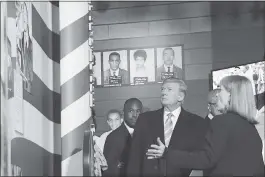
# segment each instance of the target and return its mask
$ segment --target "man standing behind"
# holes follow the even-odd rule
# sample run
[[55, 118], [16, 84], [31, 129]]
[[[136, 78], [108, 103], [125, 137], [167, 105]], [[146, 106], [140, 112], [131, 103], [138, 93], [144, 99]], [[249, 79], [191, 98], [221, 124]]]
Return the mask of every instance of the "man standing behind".
[[142, 104], [140, 100], [136, 98], [130, 98], [125, 102], [124, 107], [124, 120], [122, 125], [118, 128], [109, 134], [109, 136], [107, 137], [104, 149], [104, 155], [107, 161], [108, 167], [108, 168], [103, 174], [103, 176], [110, 177], [125, 176], [125, 170], [127, 166], [128, 156], [130, 148], [131, 139], [134, 129], [134, 127], [138, 118], [139, 114], [142, 113], [143, 108]]
[[139, 176], [189, 176], [192, 169], [179, 169], [172, 166], [174, 164], [167, 164], [164, 158], [154, 159], [148, 159], [146, 154], [151, 145], [155, 144], [159, 145], [161, 143], [166, 144], [166, 147], [170, 147], [176, 149], [180, 149], [191, 150], [199, 148], [202, 144], [203, 139], [207, 129], [207, 122], [202, 118], [194, 114], [188, 112], [183, 109], [182, 106], [186, 93], [187, 87], [183, 80], [175, 78], [168, 78], [163, 81], [161, 92], [161, 102], [164, 108], [157, 110], [144, 113], [140, 115], [135, 127], [127, 169], [127, 175], [132, 177]]
[[111, 130], [102, 134], [97, 141], [97, 144], [101, 151], [103, 152], [104, 147], [107, 136], [114, 130], [116, 129], [121, 125], [122, 121], [122, 116], [119, 110], [113, 109], [108, 112], [106, 118], [107, 116], [107, 122], [109, 126], [111, 129]]
[[174, 77], [181, 79], [182, 79], [182, 69], [174, 65], [173, 62], [175, 58], [175, 54], [173, 49], [171, 48], [165, 48], [163, 51], [163, 60], [164, 64], [161, 66], [157, 68], [157, 79], [156, 79], [158, 82], [163, 81], [163, 73], [173, 73]]
[[219, 110], [218, 107], [218, 94], [219, 94], [221, 90], [219, 89], [215, 89], [211, 91], [210, 91], [208, 95], [208, 114], [205, 119], [208, 121], [210, 121], [214, 116], [222, 114]]
[[112, 52], [109, 56], [109, 61], [110, 69], [104, 71], [104, 84], [110, 84], [110, 76], [115, 77], [121, 77], [121, 84], [129, 84], [129, 76], [128, 71], [125, 70], [120, 68], [120, 66], [119, 68], [121, 60], [120, 58], [120, 54], [116, 52]]

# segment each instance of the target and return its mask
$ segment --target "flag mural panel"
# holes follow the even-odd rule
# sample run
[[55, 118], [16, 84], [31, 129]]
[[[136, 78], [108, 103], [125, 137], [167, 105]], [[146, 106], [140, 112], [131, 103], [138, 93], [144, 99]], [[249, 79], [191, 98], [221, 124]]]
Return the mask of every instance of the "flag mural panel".
[[[1, 57], [4, 61], [4, 67], [7, 72], [9, 77], [2, 77], [1, 84], [8, 88], [7, 99], [5, 103], [5, 116], [8, 121], [8, 126], [10, 133], [8, 140], [10, 153], [9, 156], [13, 168], [10, 168], [8, 175], [12, 175], [12, 169], [18, 169], [23, 175], [52, 176], [61, 174], [61, 145], [60, 132], [61, 128], [60, 107], [60, 67], [58, 54], [60, 54], [59, 31], [59, 26], [54, 24], [59, 22], [59, 8], [50, 2], [22, 2], [0, 2], [6, 5], [6, 34], [0, 33], [5, 36], [8, 43], [5, 45], [7, 50], [5, 57]], [[7, 126], [6, 122], [2, 120], [1, 115], [1, 122]]]

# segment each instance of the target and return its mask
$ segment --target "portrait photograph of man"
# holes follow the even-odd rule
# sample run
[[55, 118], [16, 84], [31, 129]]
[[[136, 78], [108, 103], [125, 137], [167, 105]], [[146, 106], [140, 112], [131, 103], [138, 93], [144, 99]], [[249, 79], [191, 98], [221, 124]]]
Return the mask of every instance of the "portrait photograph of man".
[[156, 76], [156, 80], [157, 82], [161, 82], [166, 78], [171, 77], [175, 77], [181, 79], [183, 79], [183, 75], [184, 75], [182, 66], [183, 62], [182, 52], [182, 47], [180, 46], [176, 46], [178, 47], [172, 47], [158, 48], [157, 51], [157, 63]]
[[94, 67], [93, 66], [94, 76], [96, 78], [95, 85], [100, 85], [102, 84], [101, 79], [102, 78], [101, 73], [101, 65], [102, 67], [101, 58], [101, 52], [96, 52], [92, 53], [94, 54], [93, 56], [95, 60], [95, 64], [96, 63]]
[[123, 84], [129, 84], [129, 74], [127, 64], [127, 51], [125, 50], [121, 50], [123, 51], [116, 51], [104, 52], [103, 54], [103, 58], [104, 78], [104, 85], [115, 86], [120, 86]]
[[155, 80], [155, 73], [154, 54], [154, 49], [139, 49], [137, 50], [131, 50], [130, 53], [130, 83], [136, 85], [140, 84], [144, 84], [148, 82], [154, 82]]

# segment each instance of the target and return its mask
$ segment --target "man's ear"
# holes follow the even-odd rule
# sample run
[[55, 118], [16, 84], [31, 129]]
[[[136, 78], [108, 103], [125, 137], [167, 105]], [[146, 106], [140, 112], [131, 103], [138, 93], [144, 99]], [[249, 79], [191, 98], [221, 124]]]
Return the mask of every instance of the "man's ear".
[[210, 112], [210, 105], [209, 103], [207, 107], [209, 112]]
[[178, 101], [181, 102], [184, 100], [184, 96], [185, 97], [183, 92], [180, 92], [178, 97]]

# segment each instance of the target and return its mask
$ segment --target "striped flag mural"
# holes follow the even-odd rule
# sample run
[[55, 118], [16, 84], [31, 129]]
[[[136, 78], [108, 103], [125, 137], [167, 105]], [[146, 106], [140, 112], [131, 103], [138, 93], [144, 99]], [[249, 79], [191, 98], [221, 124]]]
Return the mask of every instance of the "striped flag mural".
[[61, 127], [62, 149], [62, 176], [83, 176], [83, 167], [82, 162], [83, 154], [82, 147], [84, 132], [88, 125], [89, 119], [91, 115], [91, 111], [89, 107], [90, 94], [89, 89], [89, 57], [91, 52], [89, 48], [88, 39], [88, 10], [88, 2], [63, 2], [59, 1], [60, 25], [60, 42], [61, 46], [60, 59], [60, 71], [61, 93]]
[[[18, 64], [15, 64], [14, 71], [14, 96], [8, 100], [8, 118], [21, 121], [18, 134], [17, 122], [13, 121], [12, 131], [11, 152], [11, 163], [18, 166], [22, 169], [23, 176], [28, 176], [35, 175], [40, 176], [47, 175], [52, 176], [61, 174], [61, 114], [60, 109], [61, 105], [60, 86], [60, 32], [58, 23], [59, 19], [59, 7], [49, 2], [33, 2], [28, 2], [27, 9], [29, 13], [27, 17], [29, 25], [30, 35], [32, 44], [33, 76], [30, 92], [23, 88], [21, 75], [17, 71]], [[16, 24], [16, 14], [17, 8], [14, 2], [7, 2], [8, 25], [10, 29], [17, 29]], [[12, 30], [8, 36], [11, 46], [12, 60], [16, 60], [16, 40], [17, 30]]]

